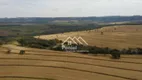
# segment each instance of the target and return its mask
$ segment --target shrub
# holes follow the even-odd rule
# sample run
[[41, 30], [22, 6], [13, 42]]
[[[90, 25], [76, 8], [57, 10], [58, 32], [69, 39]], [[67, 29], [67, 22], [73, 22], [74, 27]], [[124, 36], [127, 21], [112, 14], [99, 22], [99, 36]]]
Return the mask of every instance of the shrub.
[[121, 52], [123, 54], [127, 54], [127, 50], [126, 49], [122, 49]]
[[137, 48], [137, 52], [138, 54], [142, 54], [142, 48]]
[[111, 51], [112, 60], [113, 59], [120, 59], [121, 55], [120, 56], [120, 51], [115, 49]]
[[101, 35], [104, 35], [104, 32], [101, 32]]
[[20, 53], [18, 54], [22, 55], [25, 54], [25, 50], [20, 50]]
[[90, 47], [89, 49], [89, 53], [96, 54], [96, 56], [99, 52], [99, 49], [98, 48], [94, 46], [95, 47]]
[[38, 44], [32, 44], [28, 47], [34, 48], [45, 49], [46, 49], [46, 47]]
[[57, 46], [51, 48], [51, 50], [61, 51], [65, 51], [63, 50], [61, 45], [57, 45]]

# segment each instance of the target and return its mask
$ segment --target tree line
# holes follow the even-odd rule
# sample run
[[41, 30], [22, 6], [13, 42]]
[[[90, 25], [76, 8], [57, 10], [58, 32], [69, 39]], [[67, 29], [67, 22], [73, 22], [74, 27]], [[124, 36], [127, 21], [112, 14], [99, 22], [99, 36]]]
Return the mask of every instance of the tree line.
[[[35, 48], [46, 49], [50, 49], [54, 50], [65, 51], [63, 50], [61, 45], [62, 41], [57, 39], [47, 40], [36, 39], [32, 37], [27, 37], [29, 38], [23, 38], [16, 40], [22, 45], [20, 46], [25, 46]], [[78, 46], [76, 47], [80, 50], [86, 50], [90, 51], [86, 53], [89, 54], [87, 53], [92, 54], [109, 54], [114, 53], [129, 54], [142, 54], [142, 48], [131, 48], [119, 50], [117, 49], [112, 49], [107, 47], [103, 48], [104, 47], [90, 46], [86, 46], [73, 44], [73, 46]]]
[[[103, 48], [104, 47], [90, 46], [85, 46], [77, 44], [73, 44], [69, 46], [76, 46], [77, 48], [77, 50], [87, 50], [87, 52], [81, 52], [79, 53], [86, 54], [94, 54], [92, 55], [102, 54], [106, 55], [107, 54], [111, 54], [112, 56], [112, 58], [117, 59], [119, 59], [121, 56], [121, 54], [137, 55], [142, 55], [142, 48], [131, 48], [119, 50], [117, 49], [112, 49], [107, 47]], [[31, 47], [32, 48], [47, 49], [59, 51], [65, 51], [67, 50], [63, 49], [61, 43], [62, 45], [62, 41], [57, 39], [47, 40], [36, 39], [33, 37], [20, 37], [22, 38], [18, 38], [16, 39], [19, 44], [20, 44], [19, 46]], [[0, 41], [0, 45], [5, 44], [1, 39]]]

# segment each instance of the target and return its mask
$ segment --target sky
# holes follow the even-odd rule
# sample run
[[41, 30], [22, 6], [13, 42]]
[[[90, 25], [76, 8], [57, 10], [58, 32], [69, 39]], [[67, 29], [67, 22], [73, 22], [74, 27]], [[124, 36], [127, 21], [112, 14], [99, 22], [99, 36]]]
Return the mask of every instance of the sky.
[[96, 16], [119, 16], [117, 15], [124, 16], [141, 15], [142, 15], [142, 0], [0, 0], [0, 16], [1, 18], [8, 17], [79, 17]]

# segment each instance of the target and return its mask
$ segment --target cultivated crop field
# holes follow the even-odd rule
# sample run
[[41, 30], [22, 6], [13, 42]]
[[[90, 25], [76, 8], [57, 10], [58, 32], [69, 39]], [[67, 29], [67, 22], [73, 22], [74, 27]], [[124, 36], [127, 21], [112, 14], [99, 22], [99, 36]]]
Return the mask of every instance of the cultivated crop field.
[[105, 27], [98, 29], [87, 31], [72, 32], [59, 34], [47, 35], [36, 36], [36, 38], [45, 39], [59, 39], [64, 41], [67, 37], [71, 36], [72, 37], [77, 37], [81, 36], [88, 44], [92, 46], [105, 47], [113, 48], [117, 49], [130, 48], [138, 48], [136, 47], [142, 48], [142, 25], [122, 25], [118, 26], [113, 26]]
[[[121, 59], [111, 59], [111, 55], [107, 54], [108, 55], [96, 55], [96, 56], [77, 53], [68, 52], [64, 52], [48, 50], [41, 49], [29, 48], [12, 45], [5, 45], [7, 44], [0, 46], [0, 80], [142, 80], [142, 56], [140, 55], [121, 55]], [[139, 47], [142, 48], [142, 25], [123, 25], [119, 26], [114, 26], [106, 27], [98, 29], [87, 31], [71, 32], [59, 34], [47, 35], [36, 36], [36, 38], [45, 39], [54, 39], [56, 38], [64, 41], [67, 37], [71, 36], [72, 37], [76, 37], [81, 36], [89, 45], [93, 46], [114, 48], [118, 49], [129, 48], [135, 48]], [[26, 52], [25, 54], [21, 55], [19, 54], [20, 50], [25, 50]], [[7, 53], [8, 49], [13, 50], [9, 54]]]
[[[5, 45], [0, 48], [0, 80], [142, 80], [142, 56], [134, 55], [122, 55], [122, 58], [119, 60], [112, 60], [109, 55], [105, 56], [93, 56], [85, 55], [77, 53], [63, 52], [47, 50], [38, 49], [28, 48], [19, 47], [11, 45]], [[26, 50], [26, 52], [24, 55], [20, 55], [18, 54], [21, 49]], [[10, 48], [12, 51], [12, 53], [8, 54], [6, 53], [7, 49], [5, 48]]]

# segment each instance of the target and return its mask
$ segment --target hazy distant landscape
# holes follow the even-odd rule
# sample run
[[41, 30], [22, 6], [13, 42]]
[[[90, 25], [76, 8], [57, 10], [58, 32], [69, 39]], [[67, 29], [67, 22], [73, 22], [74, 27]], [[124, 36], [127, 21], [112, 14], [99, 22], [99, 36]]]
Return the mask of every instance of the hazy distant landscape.
[[124, 25], [138, 25], [142, 24], [142, 17], [140, 16], [112, 16], [108, 17], [87, 17], [65, 18], [33, 18], [0, 18], [0, 33], [2, 33], [6, 35], [13, 36], [17, 36], [17, 34], [24, 35], [29, 35], [46, 34], [51, 34], [67, 32], [75, 31], [88, 30], [104, 27], [103, 26]]

